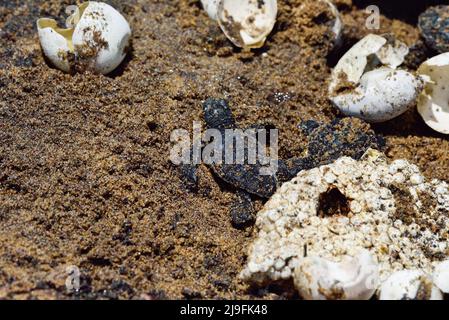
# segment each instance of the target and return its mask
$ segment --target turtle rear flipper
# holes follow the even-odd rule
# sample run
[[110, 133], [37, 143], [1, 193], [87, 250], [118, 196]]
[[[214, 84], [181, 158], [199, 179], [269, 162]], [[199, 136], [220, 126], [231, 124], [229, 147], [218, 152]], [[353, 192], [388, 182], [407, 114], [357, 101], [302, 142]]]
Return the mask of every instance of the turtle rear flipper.
[[350, 157], [356, 160], [360, 159], [369, 148], [380, 150], [384, 148], [383, 139], [372, 130], [370, 125], [357, 118], [349, 118], [337, 119], [328, 124], [322, 124], [314, 129], [308, 137], [308, 153], [309, 157], [313, 157], [316, 166], [328, 164], [344, 156]]
[[231, 165], [222, 165], [213, 167], [214, 171], [221, 179], [235, 187], [235, 188], [244, 190], [251, 194], [253, 194], [263, 198], [268, 198], [276, 192], [277, 184], [276, 175], [262, 175], [260, 171], [262, 167], [261, 165], [251, 165], [233, 164]]

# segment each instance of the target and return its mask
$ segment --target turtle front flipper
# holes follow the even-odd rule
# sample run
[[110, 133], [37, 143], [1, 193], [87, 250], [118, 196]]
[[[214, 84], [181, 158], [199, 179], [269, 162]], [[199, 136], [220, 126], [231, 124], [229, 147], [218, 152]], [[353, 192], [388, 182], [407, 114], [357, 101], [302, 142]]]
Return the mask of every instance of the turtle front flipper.
[[222, 165], [213, 167], [214, 172], [223, 180], [237, 189], [241, 189], [251, 194], [256, 195], [262, 198], [268, 198], [276, 192], [277, 184], [277, 180], [275, 175], [263, 175], [260, 170], [264, 167], [260, 165], [252, 165], [233, 164], [229, 165]]
[[237, 229], [244, 229], [253, 225], [255, 221], [255, 211], [253, 207], [251, 198], [249, 193], [241, 190], [236, 190], [236, 199], [231, 208], [231, 222], [233, 226]]

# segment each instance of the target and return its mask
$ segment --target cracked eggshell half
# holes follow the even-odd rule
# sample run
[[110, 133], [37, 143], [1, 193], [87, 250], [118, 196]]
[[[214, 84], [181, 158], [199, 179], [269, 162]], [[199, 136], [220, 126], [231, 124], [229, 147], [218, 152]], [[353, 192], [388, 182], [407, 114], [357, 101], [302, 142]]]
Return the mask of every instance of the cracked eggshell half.
[[354, 116], [373, 123], [387, 121], [392, 119], [402, 114], [414, 105], [423, 86], [421, 79], [406, 71], [402, 70], [396, 70], [384, 67], [365, 73], [361, 78], [358, 85], [347, 93], [342, 93], [337, 95], [332, 98], [333, 103], [347, 116]]
[[271, 32], [275, 24], [277, 15], [277, 0], [222, 0], [219, 2], [217, 15], [219, 24], [222, 30], [230, 41], [239, 47], [247, 49], [262, 47], [267, 37]]
[[310, 300], [332, 300], [336, 299], [353, 300], [367, 300], [371, 298], [376, 291], [379, 277], [378, 267], [377, 263], [368, 251], [363, 251], [356, 257], [347, 257], [341, 262], [335, 262], [319, 257], [307, 257], [301, 260], [295, 270], [294, 281], [296, 287], [301, 296], [305, 299]]
[[78, 10], [68, 20], [74, 27], [66, 29], [58, 28], [55, 20], [43, 18], [37, 21], [39, 37], [44, 53], [53, 64], [60, 69], [66, 72], [72, 71], [77, 63], [82, 64], [88, 69], [98, 73], [106, 74], [114, 70], [122, 62], [125, 57], [131, 34], [131, 30], [129, 25], [125, 18], [116, 10], [106, 3], [89, 1], [80, 5]]
[[442, 300], [443, 298], [442, 292], [435, 286], [430, 278], [423, 272], [419, 270], [404, 270], [395, 272], [384, 281], [379, 290], [379, 299], [382, 300]]
[[443, 53], [424, 62], [418, 70], [418, 74], [425, 79], [425, 87], [420, 96], [418, 102], [418, 111], [427, 125], [436, 131], [445, 134], [449, 134], [449, 53]]
[[201, 0], [201, 1], [203, 8], [207, 13], [210, 18], [214, 20], [217, 20], [217, 15], [218, 7], [220, 0]]
[[433, 281], [435, 285], [436, 286], [443, 292], [447, 294], [449, 293], [449, 260], [448, 260], [441, 262], [435, 267], [433, 275]]

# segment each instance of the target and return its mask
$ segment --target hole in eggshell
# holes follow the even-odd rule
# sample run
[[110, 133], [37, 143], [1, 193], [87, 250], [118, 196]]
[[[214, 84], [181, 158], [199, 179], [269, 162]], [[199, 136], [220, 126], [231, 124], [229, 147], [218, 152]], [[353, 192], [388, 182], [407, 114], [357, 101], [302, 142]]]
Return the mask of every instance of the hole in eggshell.
[[340, 215], [345, 216], [349, 214], [350, 210], [350, 200], [344, 195], [340, 191], [337, 187], [331, 187], [324, 193], [320, 194], [319, 199], [318, 212], [318, 216], [322, 218], [331, 216]]
[[[42, 18], [37, 21], [39, 29], [50, 28], [57, 33], [63, 36], [67, 41], [69, 47], [72, 52], [74, 51], [73, 43], [72, 40], [75, 29], [75, 27], [67, 28], [62, 28], [58, 26], [56, 20], [47, 18]], [[68, 21], [75, 26], [80, 20], [90, 2], [85, 2], [79, 6], [78, 11], [68, 18]]]

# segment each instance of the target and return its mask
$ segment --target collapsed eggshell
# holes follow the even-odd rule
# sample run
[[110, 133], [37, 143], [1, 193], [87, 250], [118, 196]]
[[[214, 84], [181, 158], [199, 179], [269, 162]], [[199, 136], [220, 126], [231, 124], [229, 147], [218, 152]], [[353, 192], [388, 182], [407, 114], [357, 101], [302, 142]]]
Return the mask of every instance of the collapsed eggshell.
[[249, 49], [262, 47], [267, 37], [270, 33], [275, 25], [277, 14], [277, 0], [220, 0], [218, 7], [217, 17], [220, 27], [230, 41], [234, 43], [236, 46]]
[[449, 294], [449, 260], [446, 260], [436, 265], [433, 275], [433, 281], [436, 286], [443, 292], [447, 294], [448, 292]]
[[340, 262], [335, 262], [316, 256], [307, 257], [300, 260], [299, 264], [295, 270], [295, 285], [300, 294], [304, 299], [313, 300], [329, 300], [333, 299], [356, 300], [367, 300], [371, 298], [375, 292], [378, 284], [378, 266], [374, 259], [368, 251], [364, 250], [357, 257], [346, 257]]
[[423, 272], [419, 270], [402, 270], [392, 274], [385, 282], [383, 282], [379, 290], [379, 300], [442, 300], [443, 298], [441, 291], [433, 285], [432, 280]]
[[203, 8], [207, 13], [210, 18], [214, 20], [217, 20], [217, 15], [218, 7], [220, 0], [201, 0], [201, 1]]
[[112, 71], [122, 62], [126, 55], [126, 48], [128, 47], [131, 34], [131, 30], [129, 24], [123, 16], [111, 6], [105, 3], [89, 1], [80, 5], [79, 10], [74, 13], [69, 19], [74, 27], [66, 29], [58, 28], [55, 20], [45, 18], [37, 20], [37, 25], [40, 42], [43, 49], [44, 53], [53, 64], [58, 68], [66, 72], [71, 71], [77, 65], [98, 73], [106, 74]]
[[[359, 161], [346, 157], [340, 158], [331, 164], [300, 172], [293, 180], [282, 185], [258, 213], [255, 228], [257, 235], [249, 247], [247, 265], [239, 276], [252, 284], [265, 285], [291, 279], [296, 285], [303, 283], [297, 270], [305, 257], [319, 257], [328, 261], [341, 262], [345, 256], [357, 257], [362, 250], [367, 250], [377, 262], [379, 267], [379, 283], [383, 283], [394, 272], [407, 269], [418, 269], [428, 274], [432, 274], [436, 263], [443, 257], [448, 258], [449, 242], [446, 235], [449, 230], [449, 190], [447, 182], [436, 180], [427, 181], [420, 172], [418, 167], [405, 160], [387, 161], [385, 155], [371, 149]], [[334, 277], [330, 268], [319, 267], [320, 274], [329, 271], [325, 278]], [[359, 259], [358, 263], [362, 265], [365, 260]], [[300, 287], [298, 291], [305, 290]]]
[[415, 104], [418, 96], [423, 87], [423, 80], [404, 70], [395, 69], [403, 63], [405, 57], [409, 51], [408, 47], [400, 41], [395, 40], [390, 36], [381, 36], [370, 34], [358, 42], [342, 57], [334, 69], [329, 87], [330, 99], [345, 115], [358, 117], [370, 122], [381, 122], [393, 119], [406, 111]]
[[425, 87], [418, 100], [418, 111], [427, 125], [438, 132], [445, 134], [449, 134], [449, 58], [449, 52], [438, 55], [428, 60], [421, 65], [417, 72], [421, 76], [425, 79]]

